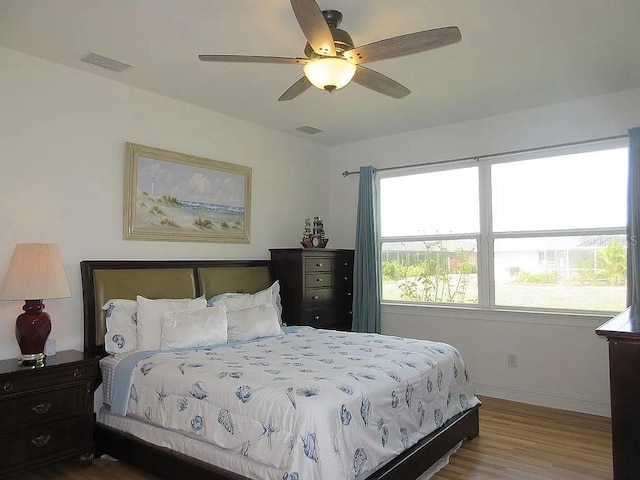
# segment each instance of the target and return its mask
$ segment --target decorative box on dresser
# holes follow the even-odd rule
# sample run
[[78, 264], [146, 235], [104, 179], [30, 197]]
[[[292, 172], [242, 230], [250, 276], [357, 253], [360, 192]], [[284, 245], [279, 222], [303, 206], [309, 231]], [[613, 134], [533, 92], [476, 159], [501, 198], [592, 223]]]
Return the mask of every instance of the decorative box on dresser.
[[609, 348], [610, 391], [611, 407], [612, 443], [614, 480], [637, 480], [640, 476], [640, 316], [640, 306], [634, 305], [596, 329], [596, 334], [607, 337]]
[[20, 366], [16, 359], [0, 360], [0, 479], [27, 470], [77, 455], [84, 464], [90, 464], [93, 458], [93, 385], [97, 376], [97, 358], [86, 355], [81, 352], [69, 350], [60, 352], [46, 359], [46, 366], [34, 368]]
[[305, 325], [321, 328], [344, 330], [351, 330], [352, 318], [353, 276], [353, 267], [354, 251], [346, 249], [296, 249], [271, 249], [271, 266], [274, 279], [279, 280], [283, 311], [283, 321], [288, 325]]

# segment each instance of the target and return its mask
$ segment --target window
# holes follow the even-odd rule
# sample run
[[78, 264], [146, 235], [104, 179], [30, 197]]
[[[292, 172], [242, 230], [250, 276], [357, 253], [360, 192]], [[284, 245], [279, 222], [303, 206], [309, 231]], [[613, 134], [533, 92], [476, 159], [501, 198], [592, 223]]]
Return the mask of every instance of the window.
[[479, 188], [478, 167], [470, 167], [380, 179], [381, 235], [383, 239], [381, 247], [383, 282], [383, 300], [402, 300], [443, 303], [478, 303], [477, 257], [480, 228], [480, 217], [478, 205]]
[[382, 301], [552, 310], [621, 312], [626, 306], [626, 223], [627, 147], [609, 143], [531, 153], [462, 164], [447, 168], [427, 167], [416, 173], [380, 177], [381, 263], [383, 282]]

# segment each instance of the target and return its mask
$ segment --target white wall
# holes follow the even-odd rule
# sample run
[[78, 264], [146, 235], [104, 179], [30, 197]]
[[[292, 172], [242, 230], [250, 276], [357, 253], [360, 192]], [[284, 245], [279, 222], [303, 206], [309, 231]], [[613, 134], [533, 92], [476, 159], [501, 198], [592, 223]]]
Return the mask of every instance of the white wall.
[[[315, 214], [327, 215], [326, 181], [328, 149], [299, 139], [95, 76], [6, 49], [0, 49], [0, 282], [4, 276], [15, 244], [23, 242], [52, 242], [60, 245], [73, 298], [45, 301], [53, 326], [51, 337], [56, 339], [58, 350], [69, 348], [82, 349], [82, 298], [79, 261], [90, 259], [269, 259], [268, 248], [297, 246], [303, 230], [304, 217]], [[127, 141], [252, 167], [252, 219], [250, 244], [122, 241], [122, 225], [125, 145]], [[14, 320], [21, 311], [22, 302], [1, 301], [0, 309], [0, 358], [16, 357], [19, 352], [14, 335]]]
[[[595, 316], [529, 315], [521, 313], [485, 313], [455, 309], [441, 309], [398, 306], [384, 306], [382, 314], [383, 333], [447, 341], [459, 347], [467, 361], [470, 372], [479, 392], [516, 400], [605, 415], [609, 413], [607, 341], [596, 336], [593, 330], [606, 319]], [[438, 161], [624, 134], [628, 128], [640, 125], [640, 89], [561, 104], [553, 105], [455, 124], [374, 139], [331, 148], [330, 156], [329, 189], [329, 215], [326, 223], [331, 226], [333, 246], [346, 248], [354, 246], [358, 179], [357, 175], [342, 178], [341, 171], [357, 171], [360, 166], [371, 165], [379, 167]], [[518, 355], [518, 368], [508, 368], [506, 359], [509, 352]]]

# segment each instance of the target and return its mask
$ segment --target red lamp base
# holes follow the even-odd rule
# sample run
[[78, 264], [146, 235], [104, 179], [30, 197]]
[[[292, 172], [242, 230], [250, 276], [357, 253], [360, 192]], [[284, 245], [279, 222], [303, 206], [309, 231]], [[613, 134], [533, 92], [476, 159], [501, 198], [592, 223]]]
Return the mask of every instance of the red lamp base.
[[24, 313], [19, 316], [16, 321], [16, 338], [21, 350], [21, 354], [18, 358], [19, 362], [24, 365], [35, 366], [43, 366], [45, 361], [44, 348], [47, 339], [51, 331], [51, 324], [49, 314], [43, 311], [44, 305], [41, 300], [25, 300], [25, 304], [23, 307]]

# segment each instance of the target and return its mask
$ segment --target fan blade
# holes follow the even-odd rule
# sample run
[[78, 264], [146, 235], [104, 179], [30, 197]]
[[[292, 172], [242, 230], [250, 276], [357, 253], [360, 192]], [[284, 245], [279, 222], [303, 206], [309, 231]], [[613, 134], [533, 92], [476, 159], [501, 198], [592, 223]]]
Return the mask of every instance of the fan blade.
[[308, 89], [311, 85], [310, 81], [308, 80], [306, 76], [303, 76], [281, 95], [278, 101], [285, 101], [293, 99]]
[[402, 98], [410, 94], [410, 90], [397, 82], [380, 73], [360, 65], [358, 65], [354, 76], [353, 81], [365, 87], [377, 92], [397, 99]]
[[287, 64], [299, 64], [303, 65], [309, 62], [308, 58], [278, 57], [272, 56], [260, 56], [238, 55], [198, 55], [198, 57], [201, 61], [224, 62], [256, 63]]
[[408, 55], [444, 46], [460, 41], [462, 37], [458, 27], [451, 26], [408, 34], [385, 39], [352, 49], [344, 53], [345, 57], [354, 63], [358, 64], [396, 57]]
[[326, 56], [335, 56], [336, 54], [333, 36], [320, 8], [314, 0], [291, 0], [291, 5], [301, 29], [309, 44], [316, 54]]

